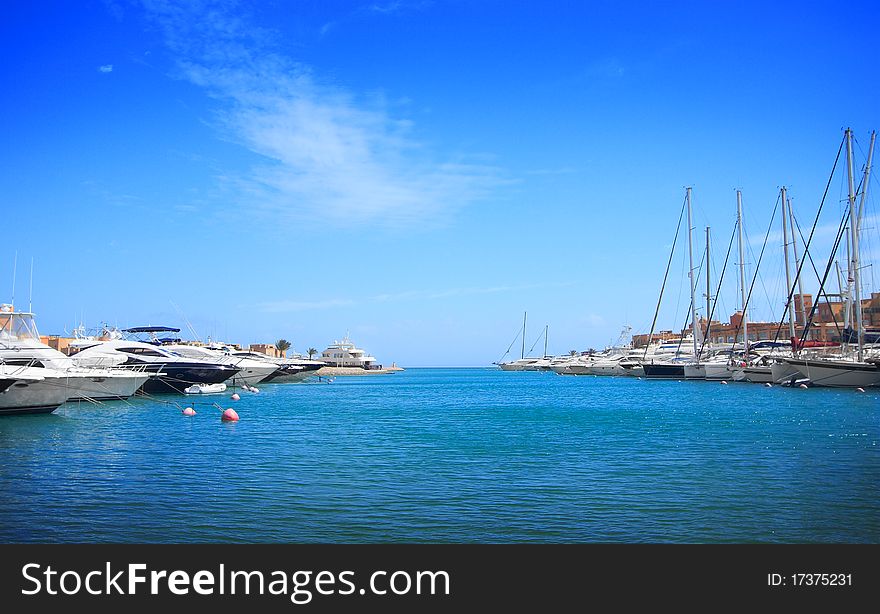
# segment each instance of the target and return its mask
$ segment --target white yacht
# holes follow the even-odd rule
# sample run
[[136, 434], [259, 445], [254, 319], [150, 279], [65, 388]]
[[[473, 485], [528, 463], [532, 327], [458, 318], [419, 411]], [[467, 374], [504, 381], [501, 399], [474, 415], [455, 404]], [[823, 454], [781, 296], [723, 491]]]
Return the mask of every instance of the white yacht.
[[378, 369], [382, 366], [376, 364], [376, 358], [367, 354], [365, 350], [356, 347], [347, 334], [342, 341], [335, 341], [322, 352], [320, 360], [327, 366], [342, 367], [359, 367], [367, 370], [372, 369]]
[[269, 378], [280, 366], [276, 363], [271, 361], [266, 357], [260, 358], [248, 355], [236, 356], [205, 347], [181, 344], [163, 345], [162, 347], [184, 357], [231, 365], [239, 369], [226, 383], [232, 386], [253, 386]]
[[875, 386], [880, 386], [880, 365], [877, 358], [860, 361], [853, 359], [841, 358], [800, 356], [783, 359], [787, 365], [795, 369], [815, 385], [819, 386], [863, 388]]
[[0, 415], [51, 413], [66, 401], [70, 394], [68, 383], [69, 379], [65, 373], [53, 369], [38, 367], [14, 366], [0, 364]]
[[528, 357], [498, 364], [499, 368], [505, 371], [545, 371], [551, 369], [551, 365], [552, 357]]
[[7, 365], [50, 369], [56, 373], [45, 373], [46, 379], [57, 382], [58, 374], [63, 374], [63, 387], [68, 393], [67, 399], [105, 400], [129, 398], [150, 379], [151, 375], [143, 369], [89, 368], [78, 365], [67, 356], [42, 342], [32, 313], [15, 311], [12, 305], [1, 305], [0, 310], [0, 361]]
[[102, 342], [98, 341], [74, 355], [72, 359], [77, 365], [89, 367], [100, 366], [134, 366], [156, 376], [146, 381], [142, 388], [145, 393], [182, 393], [188, 387], [194, 384], [210, 384], [224, 382], [240, 371], [238, 367], [213, 360], [185, 357], [153, 344], [130, 340], [113, 340]]

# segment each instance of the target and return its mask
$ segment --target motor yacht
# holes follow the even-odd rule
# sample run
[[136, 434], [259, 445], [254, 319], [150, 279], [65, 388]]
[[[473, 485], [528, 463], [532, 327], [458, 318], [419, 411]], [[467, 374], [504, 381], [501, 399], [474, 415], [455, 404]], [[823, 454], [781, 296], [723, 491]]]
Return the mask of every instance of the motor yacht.
[[[63, 375], [63, 386], [68, 392], [68, 400], [104, 400], [129, 398], [151, 378], [151, 374], [142, 368], [109, 368], [105, 366], [90, 366], [78, 365], [69, 357], [43, 343], [38, 332], [33, 313], [15, 311], [11, 305], [2, 305], [0, 309], [0, 361], [7, 365], [51, 369]], [[47, 374], [47, 379], [62, 385], [57, 374]]]
[[240, 371], [238, 367], [220, 362], [186, 357], [159, 346], [144, 342], [129, 340], [114, 340], [102, 342], [98, 342], [81, 350], [72, 358], [78, 366], [135, 366], [157, 376], [144, 383], [142, 390], [146, 393], [183, 393], [184, 389], [194, 384], [210, 384], [224, 382]]

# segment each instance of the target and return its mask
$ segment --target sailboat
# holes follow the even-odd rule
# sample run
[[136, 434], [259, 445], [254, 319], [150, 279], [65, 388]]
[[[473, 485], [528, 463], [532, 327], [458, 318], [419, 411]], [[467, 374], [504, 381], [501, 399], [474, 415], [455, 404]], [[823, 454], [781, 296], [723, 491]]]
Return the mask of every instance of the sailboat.
[[856, 207], [856, 195], [854, 183], [852, 140], [852, 131], [847, 129], [845, 135], [847, 162], [849, 234], [848, 239], [849, 255], [849, 278], [851, 282], [852, 292], [847, 291], [847, 311], [852, 310], [855, 325], [856, 351], [852, 357], [838, 357], [832, 358], [821, 356], [812, 357], [806, 354], [784, 359], [785, 363], [795, 369], [813, 384], [819, 386], [846, 387], [863, 387], [880, 386], [880, 355], [868, 355], [864, 346], [864, 332], [861, 295], [859, 233], [864, 203], [868, 189], [873, 151], [876, 132], [872, 132], [868, 155], [863, 177], [860, 204]]
[[676, 352], [675, 356], [667, 361], [655, 359], [643, 364], [644, 377], [654, 379], [682, 379], [686, 378], [685, 365], [691, 366], [690, 373], [693, 378], [705, 377], [705, 371], [701, 375], [699, 366], [693, 364], [699, 354], [700, 334], [700, 329], [696, 322], [695, 298], [692, 228], [691, 187], [687, 187], [685, 196], [687, 216], [689, 259], [689, 279], [691, 300], [690, 305], [690, 318], [692, 325], [693, 334], [690, 338], [692, 345], [692, 354]]
[[[550, 371], [553, 357], [547, 354], [548, 334], [549, 326], [546, 324], [542, 335], [544, 342], [544, 353], [542, 357], [526, 357], [525, 346], [527, 316], [527, 312], [524, 312], [523, 326], [521, 331], [522, 341], [522, 347], [521, 358], [516, 360], [497, 363], [500, 368], [505, 371]], [[541, 338], [540, 336], [535, 342], [529, 351], [531, 351]]]

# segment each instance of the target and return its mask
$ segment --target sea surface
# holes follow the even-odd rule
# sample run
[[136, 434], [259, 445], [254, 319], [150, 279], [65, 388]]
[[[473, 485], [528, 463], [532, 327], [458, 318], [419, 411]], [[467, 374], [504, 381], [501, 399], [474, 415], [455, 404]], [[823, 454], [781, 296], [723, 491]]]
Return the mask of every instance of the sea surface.
[[[0, 542], [275, 542], [292, 543], [481, 542], [504, 543], [535, 542], [880, 542], [880, 391], [769, 388], [741, 383], [678, 382], [449, 368], [408, 370], [397, 374], [336, 378], [332, 383], [268, 384], [234, 402], [228, 393], [197, 398], [176, 396], [92, 404], [65, 404], [55, 414], [0, 418]], [[239, 411], [239, 423], [223, 423], [213, 401]], [[197, 416], [184, 418], [180, 408], [194, 404]]]

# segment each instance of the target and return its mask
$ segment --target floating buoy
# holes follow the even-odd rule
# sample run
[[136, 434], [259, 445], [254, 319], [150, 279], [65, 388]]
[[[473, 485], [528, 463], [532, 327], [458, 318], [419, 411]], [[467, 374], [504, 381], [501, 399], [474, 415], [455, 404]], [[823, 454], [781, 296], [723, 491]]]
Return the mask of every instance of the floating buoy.
[[720, 383], [723, 385], [727, 385], [728, 383], [727, 381], [723, 380]]
[[191, 407], [186, 407], [181, 413], [185, 416], [192, 416], [196, 415], [196, 411]]
[[240, 396], [238, 393], [234, 393], [230, 396], [233, 401], [237, 401], [240, 400]]
[[807, 385], [802, 383], [803, 384], [800, 384], [799, 388], [803, 389], [807, 389], [808, 387]]
[[236, 411], [231, 408], [229, 408], [222, 412], [221, 421], [238, 421], [239, 417]]
[[768, 387], [772, 387], [772, 384], [769, 382], [768, 382], [764, 384], [764, 386], [770, 388]]
[[260, 392], [258, 388], [254, 387], [252, 387], [250, 388], [251, 392], [255, 393], [259, 393]]
[[856, 387], [856, 392], [864, 393], [866, 391], [863, 388], [859, 387], [857, 389]]

